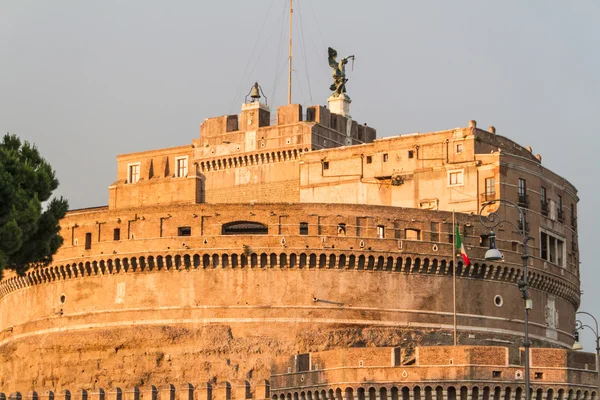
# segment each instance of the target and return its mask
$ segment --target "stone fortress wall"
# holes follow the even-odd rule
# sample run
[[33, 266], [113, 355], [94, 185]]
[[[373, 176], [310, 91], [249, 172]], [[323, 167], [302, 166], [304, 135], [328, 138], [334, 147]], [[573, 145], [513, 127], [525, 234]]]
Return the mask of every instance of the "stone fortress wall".
[[[348, 349], [296, 355], [291, 357], [282, 356], [274, 363], [271, 385], [271, 400], [368, 400], [502, 400], [520, 400], [525, 399], [523, 353], [505, 347], [473, 346], [417, 347], [414, 358], [404, 359], [401, 348]], [[598, 396], [598, 376], [594, 369], [595, 360], [593, 354], [575, 353], [562, 349], [532, 348], [531, 353], [531, 398], [538, 400], [595, 400]]]
[[254, 388], [270, 379], [272, 361], [279, 355], [364, 347], [401, 346], [408, 358], [421, 346], [452, 344], [453, 211], [473, 265], [456, 264], [459, 344], [464, 345], [506, 345], [515, 351], [522, 343], [522, 302], [515, 282], [523, 276], [518, 232], [509, 226], [499, 230], [497, 242], [506, 259], [492, 264], [482, 260], [490, 238], [476, 215], [483, 201], [499, 197], [515, 200], [528, 211], [526, 221], [518, 221], [516, 211], [504, 207], [487, 209], [525, 227], [530, 236], [529, 278], [534, 306], [530, 318], [531, 336], [536, 346], [565, 349], [573, 343], [573, 317], [580, 303], [576, 213], [577, 193], [570, 183], [541, 166], [541, 158], [491, 130], [482, 132], [473, 121], [468, 128], [376, 140], [374, 130], [319, 106], [309, 107], [305, 118], [299, 104], [279, 108], [276, 125], [270, 126], [270, 108], [259, 103], [245, 104], [240, 115], [208, 119], [201, 126], [201, 136], [190, 145], [118, 156], [118, 180], [109, 187], [109, 206], [70, 211], [60, 225], [64, 243], [50, 266], [33, 268], [24, 277], [7, 273], [0, 281], [0, 390], [5, 391], [81, 389], [96, 393], [103, 389], [173, 385], [178, 388], [190, 382], [207, 382], [212, 389], [247, 380]]
[[[52, 266], [31, 270], [25, 277], [7, 276], [0, 285], [0, 344], [7, 349], [0, 371], [5, 383], [21, 387], [32, 381], [65, 385], [69, 382], [88, 389], [113, 382], [127, 387], [147, 376], [168, 376], [172, 383], [182, 384], [193, 372], [207, 380], [214, 376], [239, 379], [250, 375], [268, 379], [271, 346], [290, 352], [358, 345], [363, 341], [385, 345], [405, 340], [411, 344], [452, 343], [451, 213], [373, 206], [365, 218], [363, 206], [306, 204], [201, 205], [109, 211], [105, 208], [71, 213], [64, 221], [64, 237], [70, 237]], [[519, 253], [507, 251], [504, 263], [480, 262], [486, 248], [479, 245], [483, 231], [475, 217], [458, 213], [458, 222], [473, 263], [470, 267], [457, 264], [458, 320], [461, 344], [521, 343], [521, 301], [515, 284], [521, 274]], [[533, 258], [530, 276], [535, 307], [531, 315], [531, 335], [537, 345], [568, 346], [572, 340], [571, 322], [566, 316], [573, 315], [579, 303], [579, 278]], [[268, 235], [227, 235], [228, 222], [241, 221], [265, 224]], [[87, 372], [80, 376], [67, 373], [70, 368], [93, 371], [100, 366], [118, 365], [128, 372], [116, 377], [105, 376], [100, 372]], [[19, 357], [20, 349], [36, 346], [53, 364], [50, 368], [35, 358]], [[420, 240], [405, 239], [406, 230], [419, 230]], [[300, 234], [300, 223], [308, 220], [308, 235]], [[190, 227], [190, 236], [177, 236], [178, 229]], [[439, 223], [440, 231], [430, 232], [431, 223]], [[158, 361], [167, 351], [171, 356], [169, 362]], [[198, 359], [212, 364], [199, 370]], [[384, 226], [384, 238], [378, 237], [378, 226]], [[121, 239], [114, 241], [115, 229], [120, 230]], [[91, 233], [92, 241], [87, 250], [85, 240]], [[377, 332], [381, 339], [365, 338]]]

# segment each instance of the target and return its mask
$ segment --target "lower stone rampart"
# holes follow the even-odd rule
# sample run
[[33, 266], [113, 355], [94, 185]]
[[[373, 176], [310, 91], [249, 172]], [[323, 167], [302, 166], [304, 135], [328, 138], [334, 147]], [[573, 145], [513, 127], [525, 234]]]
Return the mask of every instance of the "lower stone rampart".
[[[271, 379], [271, 396], [273, 400], [481, 400], [524, 400], [525, 368], [522, 361], [522, 352], [511, 352], [509, 348], [475, 346], [417, 347], [415, 358], [405, 359], [401, 348], [342, 349], [318, 353], [300, 354], [290, 357], [282, 357], [274, 364]], [[531, 353], [531, 398], [537, 400], [596, 400], [598, 392], [598, 375], [593, 354], [572, 352], [562, 349], [532, 348]]]
[[247, 381], [238, 381], [232, 382], [225, 381], [217, 383], [204, 382], [196, 385], [186, 383], [179, 386], [168, 384], [160, 386], [150, 385], [125, 388], [118, 387], [106, 388], [99, 387], [91, 390], [81, 389], [60, 389], [59, 391], [49, 390], [38, 391], [34, 390], [24, 393], [18, 391], [7, 394], [0, 392], [0, 400], [134, 400], [234, 400], [265, 400], [270, 398], [269, 381], [263, 381], [252, 387]]

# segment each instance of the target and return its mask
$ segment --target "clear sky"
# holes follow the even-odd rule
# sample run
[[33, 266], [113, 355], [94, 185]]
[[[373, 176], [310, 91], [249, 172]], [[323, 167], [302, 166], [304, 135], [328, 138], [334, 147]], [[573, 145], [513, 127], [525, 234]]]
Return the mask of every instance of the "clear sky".
[[[579, 190], [579, 226], [583, 298], [582, 309], [600, 316], [600, 270], [592, 259], [598, 238], [600, 188], [596, 181], [600, 175], [600, 133], [595, 118], [600, 112], [600, 1], [557, 1], [500, 1], [295, 0], [294, 102], [305, 105], [326, 104], [332, 74], [327, 64], [327, 45], [336, 48], [341, 56], [356, 54], [354, 69], [349, 68], [348, 94], [352, 97], [352, 117], [377, 128], [378, 137], [466, 126], [471, 118], [481, 127], [496, 126], [498, 132], [542, 155], [544, 165], [572, 182]], [[74, 208], [107, 204], [108, 187], [116, 178], [116, 154], [188, 144], [199, 135], [199, 124], [207, 117], [236, 113], [255, 79], [261, 84], [272, 107], [286, 103], [287, 0], [167, 1], [142, 0], [54, 1], [3, 0], [0, 4], [0, 132], [11, 132], [35, 143], [56, 170], [61, 183], [60, 190]], [[586, 331], [584, 343], [587, 351], [594, 351], [590, 334]]]

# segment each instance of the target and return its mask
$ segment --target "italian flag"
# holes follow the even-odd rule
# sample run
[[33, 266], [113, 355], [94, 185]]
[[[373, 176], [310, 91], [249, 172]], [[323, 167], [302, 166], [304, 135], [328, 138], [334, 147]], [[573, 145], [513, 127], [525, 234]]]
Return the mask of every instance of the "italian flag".
[[465, 267], [470, 265], [470, 260], [467, 255], [463, 244], [461, 238], [458, 225], [456, 225], [455, 228], [455, 233], [456, 249], [459, 250], [464, 262]]

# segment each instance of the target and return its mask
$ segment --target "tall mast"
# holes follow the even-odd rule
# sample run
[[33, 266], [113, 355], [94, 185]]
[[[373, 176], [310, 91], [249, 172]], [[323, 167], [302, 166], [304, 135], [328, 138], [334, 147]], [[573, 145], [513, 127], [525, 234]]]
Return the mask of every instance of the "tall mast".
[[289, 56], [288, 79], [288, 104], [291, 104], [292, 100], [292, 26], [293, 0], [290, 0], [289, 9]]

